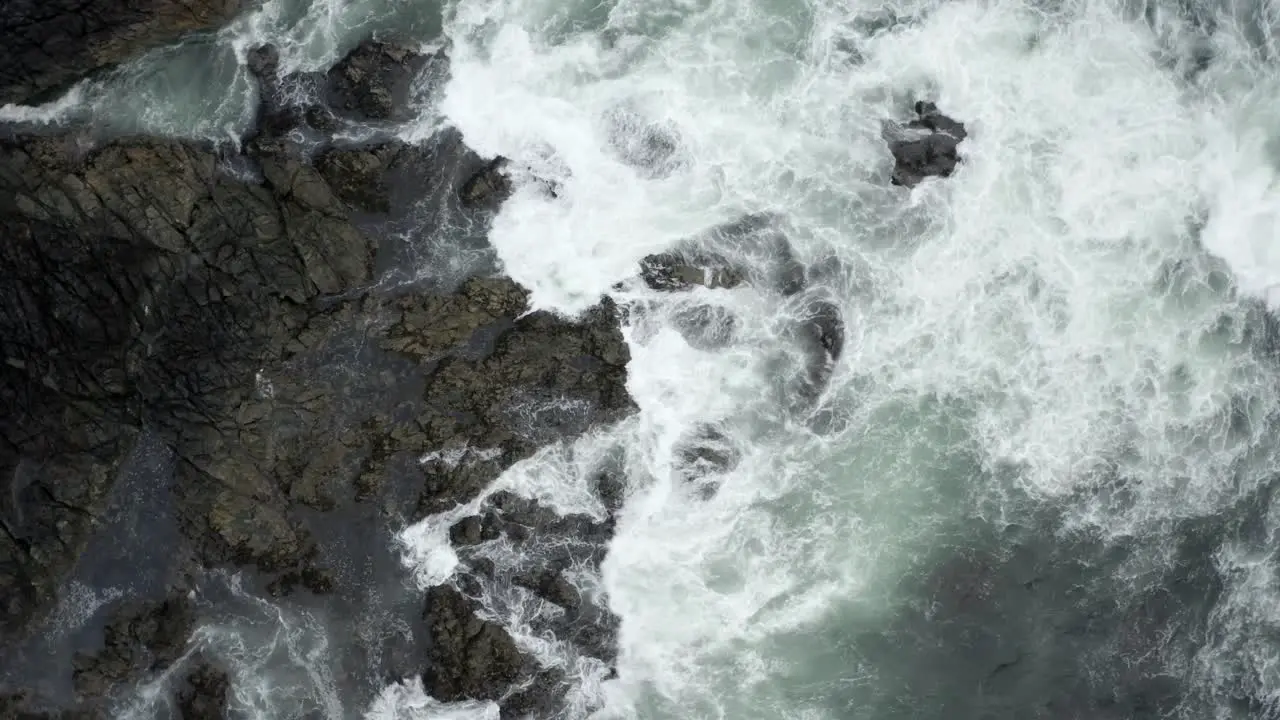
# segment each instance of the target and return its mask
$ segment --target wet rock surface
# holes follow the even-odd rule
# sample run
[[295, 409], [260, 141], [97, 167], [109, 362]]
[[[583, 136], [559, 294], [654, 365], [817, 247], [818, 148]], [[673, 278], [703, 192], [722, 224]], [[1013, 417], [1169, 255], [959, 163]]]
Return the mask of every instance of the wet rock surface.
[[187, 33], [215, 29], [233, 17], [243, 7], [240, 0], [12, 0], [5, 3], [0, 18], [0, 94], [0, 106], [11, 103], [34, 104], [54, 99], [53, 95], [93, 72], [114, 66], [148, 49], [176, 41]]
[[[616, 659], [616, 636], [618, 620], [606, 607], [596, 588], [584, 582], [599, 570], [615, 527], [614, 511], [620, 506], [621, 487], [610, 487], [618, 481], [612, 472], [601, 471], [596, 489], [609, 512], [602, 518], [578, 514], [561, 515], [531, 499], [506, 491], [495, 492], [484, 501], [479, 514], [461, 519], [450, 528], [450, 536], [467, 570], [460, 575], [458, 588], [472, 597], [486, 597], [489, 605], [504, 608], [524, 604], [527, 599], [550, 606], [534, 614], [531, 623], [537, 634], [569, 644], [575, 653], [611, 667]], [[539, 705], [554, 705], [564, 688], [556, 683], [544, 688], [535, 682], [518, 702], [530, 701], [532, 694], [539, 694]], [[501, 704], [505, 712], [511, 712], [506, 698]], [[502, 590], [516, 588], [514, 595]]]
[[377, 120], [405, 119], [411, 83], [428, 62], [444, 60], [443, 55], [434, 58], [421, 53], [417, 44], [405, 38], [386, 37], [373, 39], [357, 46], [327, 73], [329, 106], [366, 119]]
[[917, 117], [901, 127], [894, 126], [887, 129], [886, 136], [895, 164], [891, 181], [894, 185], [913, 187], [929, 177], [949, 177], [960, 161], [958, 150], [959, 145], [967, 136], [965, 125], [941, 113], [933, 102], [917, 101], [914, 109]]
[[[622, 418], [635, 408], [625, 390], [627, 356], [618, 309], [606, 299], [579, 319], [527, 312], [528, 292], [507, 278], [477, 274], [456, 287], [378, 286], [379, 255], [405, 253], [394, 231], [402, 221], [428, 233], [447, 214], [492, 207], [504, 190], [496, 186], [478, 205], [474, 180], [492, 169], [446, 132], [429, 148], [392, 141], [343, 147], [329, 135], [343, 122], [315, 100], [324, 83], [316, 76], [280, 77], [278, 54], [263, 47], [250, 52], [249, 65], [262, 84], [259, 121], [239, 157], [191, 142], [132, 137], [86, 147], [73, 136], [18, 137], [0, 145], [0, 265], [0, 399], [13, 411], [0, 418], [0, 556], [0, 644], [35, 648], [0, 661], [0, 702], [17, 712], [94, 716], [141, 680], [162, 672], [181, 718], [223, 717], [234, 694], [217, 654], [189, 653], [188, 639], [218, 605], [204, 584], [155, 600], [109, 600], [77, 634], [73, 652], [44, 671], [24, 667], [66, 597], [66, 582], [86, 548], [99, 542], [109, 497], [142, 436], [164, 448], [170, 481], [162, 493], [180, 535], [169, 571], [200, 577], [224, 567], [245, 572], [249, 590], [298, 613], [319, 612], [345, 619], [333, 627], [341, 691], [357, 698], [387, 680], [423, 673], [441, 698], [501, 699], [505, 715], [551, 712], [563, 683], [519, 651], [505, 629], [476, 617], [474, 602], [447, 586], [432, 589], [425, 611], [386, 540], [406, 523], [476, 497], [502, 470], [546, 444]], [[382, 120], [400, 117], [409, 81], [426, 60], [410, 47], [381, 40], [359, 46], [325, 78], [341, 115]], [[566, 638], [586, 637], [588, 622], [615, 622], [574, 595], [560, 559], [519, 569], [528, 591], [575, 608], [579, 620], [565, 625]], [[587, 527], [507, 500], [496, 532], [533, 544]], [[20, 679], [41, 672], [65, 675], [73, 695], [23, 689]], [[482, 525], [454, 533], [458, 543], [485, 543], [495, 531]], [[608, 535], [595, 531], [588, 544], [597, 565]], [[593, 653], [608, 655], [611, 635], [597, 633]], [[227, 162], [249, 164], [254, 174], [226, 173]]]

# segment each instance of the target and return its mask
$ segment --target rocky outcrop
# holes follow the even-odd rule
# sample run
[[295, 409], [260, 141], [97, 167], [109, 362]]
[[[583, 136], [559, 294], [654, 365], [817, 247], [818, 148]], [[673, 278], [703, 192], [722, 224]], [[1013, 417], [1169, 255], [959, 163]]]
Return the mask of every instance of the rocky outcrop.
[[0, 104], [37, 104], [89, 74], [122, 62], [148, 49], [175, 41], [186, 33], [217, 28], [236, 14], [242, 6], [241, 0], [17, 0], [6, 3], [0, 18]]
[[157, 604], [150, 605], [134, 602], [127, 602], [114, 608], [104, 630], [104, 647], [95, 653], [80, 653], [75, 659], [74, 682], [77, 693], [83, 696], [106, 696], [133, 677], [162, 670], [170, 666], [182, 656], [196, 621], [195, 609], [190, 600], [180, 594]]
[[474, 605], [458, 591], [446, 586], [438, 586], [428, 591], [426, 616], [429, 627], [431, 668], [425, 678], [427, 688], [432, 696], [445, 701], [472, 699], [496, 700], [502, 697], [522, 675], [529, 672], [530, 660], [521, 654], [509, 634], [500, 625], [476, 617]]
[[[599, 572], [617, 521], [613, 514], [621, 505], [622, 489], [614, 472], [602, 468], [595, 484], [597, 493], [611, 513], [603, 520], [584, 515], [560, 515], [534, 501], [503, 490], [490, 496], [481, 507], [481, 514], [460, 519], [450, 530], [451, 539], [466, 567], [457, 580], [458, 589], [468, 597], [487, 599], [487, 605], [500, 609], [521, 607], [534, 634], [568, 644], [576, 654], [612, 666], [616, 659], [617, 619], [594, 593], [584, 592], [577, 583], [583, 576]], [[556, 670], [539, 669], [532, 675], [524, 673], [519, 691], [504, 696], [499, 702], [504, 717], [523, 717], [535, 707], [537, 717], [552, 716], [562, 702], [566, 686]], [[456, 656], [464, 652], [465, 647], [447, 638], [440, 651]]]
[[511, 180], [505, 172], [509, 162], [505, 157], [498, 157], [493, 159], [483, 168], [471, 177], [463, 187], [461, 193], [462, 202], [465, 207], [495, 209], [510, 196], [513, 189]]
[[375, 120], [404, 119], [411, 83], [428, 62], [448, 62], [443, 53], [433, 56], [423, 55], [416, 44], [403, 38], [388, 37], [369, 40], [356, 47], [327, 73], [329, 106], [364, 119]]
[[342, 206], [312, 168], [291, 161], [268, 164], [264, 186], [246, 185], [216, 174], [214, 155], [195, 146], [141, 139], [114, 144], [82, 156], [62, 139], [32, 139], [0, 146], [0, 222], [9, 240], [0, 251], [8, 275], [0, 287], [0, 349], [5, 360], [0, 391], [12, 411], [3, 419], [3, 472], [15, 482], [0, 542], [0, 583], [6, 587], [6, 626], [19, 625], [49, 601], [47, 581], [75, 557], [138, 427], [147, 423], [163, 431], [183, 457], [182, 473], [201, 478], [187, 504], [205, 509], [185, 519], [230, 545], [254, 535], [256, 541], [241, 545], [249, 559], [276, 566], [298, 541], [286, 522], [262, 509], [253, 529], [222, 521], [230, 498], [269, 494], [259, 481], [229, 471], [221, 438], [244, 427], [233, 412], [252, 391], [254, 372], [279, 356], [306, 325], [306, 303], [369, 280], [373, 243], [346, 223]]
[[892, 125], [886, 129], [885, 135], [895, 162], [891, 183], [912, 188], [928, 177], [949, 177], [960, 161], [958, 146], [968, 135], [963, 124], [941, 113], [933, 102], [918, 101], [914, 108], [917, 118], [909, 122], [903, 127]]
[[[627, 356], [618, 309], [606, 299], [580, 319], [528, 311], [528, 292], [506, 278], [477, 275], [457, 288], [384, 290], [373, 284], [375, 250], [395, 250], [395, 236], [376, 247], [388, 223], [404, 220], [422, 228], [421, 198], [484, 220], [465, 200], [487, 165], [446, 132], [432, 149], [391, 141], [368, 147], [335, 147], [321, 105], [294, 91], [317, 78], [279, 77], [278, 57], [268, 48], [251, 52], [250, 67], [263, 83], [259, 122], [240, 157], [188, 142], [134, 138], [86, 148], [67, 136], [17, 138], [0, 146], [0, 265], [0, 398], [12, 412], [0, 418], [0, 598], [0, 643], [30, 636], [57, 602], [63, 580], [94, 535], [123, 462], [144, 429], [173, 453], [172, 506], [184, 540], [173, 552], [187, 572], [230, 566], [245, 570], [267, 593], [329, 604], [337, 617], [369, 617], [370, 585], [398, 571], [384, 538], [407, 521], [475, 498], [505, 467], [550, 442], [623, 417], [634, 408], [625, 390]], [[503, 698], [504, 712], [541, 712], [555, 704], [560, 681], [524, 656], [511, 656], [512, 640], [501, 627], [475, 619], [471, 603], [444, 599], [416, 618], [387, 618], [442, 637], [435, 655], [410, 647], [366, 648], [368, 628], [330, 628], [358, 657], [356, 670], [401, 678], [422, 670], [456, 697]], [[82, 652], [74, 662], [77, 699], [54, 698], [68, 712], [96, 713], [108, 697], [142, 677], [174, 667], [199, 613], [175, 596], [157, 606], [129, 602], [112, 609], [101, 648]], [[388, 88], [395, 107], [403, 78], [376, 68], [416, 61], [383, 43], [353, 53], [333, 78], [359, 115]], [[220, 717], [229, 699], [229, 677], [197, 656], [186, 658], [172, 685], [183, 717]], [[546, 601], [575, 604], [555, 562], [534, 559], [517, 580]], [[565, 637], [589, 636], [592, 622], [611, 628], [612, 619], [583, 600]], [[468, 644], [476, 626], [486, 640], [466, 651], [495, 669], [455, 667], [449, 637]], [[579, 522], [560, 527], [550, 512], [536, 515], [547, 539], [584, 529]], [[15, 708], [43, 706], [49, 701], [9, 692], [0, 660], [0, 691]], [[611, 653], [611, 634], [595, 632], [596, 655]], [[231, 161], [251, 164], [257, 177], [225, 171]], [[594, 531], [589, 544], [598, 564], [604, 536]], [[497, 532], [514, 537], [522, 531], [508, 521]]]
[[201, 663], [195, 666], [182, 680], [182, 684], [177, 692], [177, 702], [178, 716], [183, 720], [222, 720], [227, 717], [228, 696], [231, 690], [228, 674], [208, 664]]
[[[453, 297], [404, 299], [398, 304], [399, 315], [389, 329], [385, 346], [435, 364], [426, 386], [423, 411], [411, 425], [395, 430], [391, 436], [394, 447], [418, 454], [436, 453], [421, 464], [427, 476], [419, 507], [421, 514], [437, 513], [472, 498], [504, 468], [551, 441], [580, 434], [594, 424], [614, 422], [635, 408], [625, 388], [629, 352], [621, 334], [617, 308], [608, 299], [573, 322], [542, 311], [525, 315], [527, 292], [508, 279], [472, 279]], [[443, 358], [444, 350], [457, 346], [461, 352]], [[449, 459], [451, 454], [468, 462]]]

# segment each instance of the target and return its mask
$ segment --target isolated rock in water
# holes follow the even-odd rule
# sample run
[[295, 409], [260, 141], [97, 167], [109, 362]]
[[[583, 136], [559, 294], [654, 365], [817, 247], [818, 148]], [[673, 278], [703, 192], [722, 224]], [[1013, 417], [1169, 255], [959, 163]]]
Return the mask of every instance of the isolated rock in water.
[[11, 103], [36, 104], [53, 99], [51, 95], [92, 73], [123, 62], [146, 50], [176, 41], [187, 33], [218, 28], [232, 18], [241, 8], [241, 0], [93, 0], [13, 0], [5, 3], [0, 18], [0, 90], [0, 106]]
[[838, 306], [833, 302], [824, 298], [805, 297], [800, 312], [801, 317], [793, 328], [792, 333], [804, 356], [804, 371], [791, 391], [790, 403], [793, 412], [807, 411], [816, 403], [829, 384], [837, 362], [843, 351], [845, 340], [845, 325]]
[[662, 291], [683, 291], [699, 285], [713, 289], [722, 288], [733, 288], [741, 285], [746, 275], [726, 260], [707, 253], [690, 252], [684, 253], [672, 251], [647, 256], [640, 261], [640, 275], [646, 285], [652, 289]]
[[959, 162], [958, 145], [968, 136], [964, 125], [940, 113], [934, 103], [921, 101], [915, 104], [916, 119], [909, 122], [904, 128], [891, 127], [885, 132], [895, 163], [895, 167], [891, 182], [896, 185], [911, 187], [930, 176], [949, 177]]
[[375, 120], [388, 120], [399, 119], [405, 111], [413, 79], [426, 64], [436, 59], [443, 61], [443, 56], [424, 56], [415, 43], [401, 38], [374, 38], [361, 43], [328, 72], [329, 97], [331, 106], [363, 118]]
[[675, 450], [676, 471], [684, 480], [697, 485], [703, 498], [710, 499], [719, 488], [719, 475], [732, 471], [741, 461], [742, 453], [724, 433], [712, 425], [702, 425], [680, 440]]
[[843, 349], [845, 332], [844, 323], [839, 309], [833, 302], [826, 300], [815, 300], [806, 306], [805, 318], [801, 321], [799, 332], [805, 344], [816, 354], [822, 354], [826, 362], [834, 362], [839, 359]]
[[758, 289], [775, 292], [787, 297], [800, 292], [806, 285], [804, 266], [796, 260], [791, 245], [781, 227], [782, 219], [771, 213], [759, 213], [744, 216], [733, 222], [714, 227], [702, 235], [680, 243], [675, 249], [645, 257], [640, 263], [641, 279], [652, 289], [663, 291], [681, 291], [700, 285], [712, 288], [732, 288], [747, 284]]

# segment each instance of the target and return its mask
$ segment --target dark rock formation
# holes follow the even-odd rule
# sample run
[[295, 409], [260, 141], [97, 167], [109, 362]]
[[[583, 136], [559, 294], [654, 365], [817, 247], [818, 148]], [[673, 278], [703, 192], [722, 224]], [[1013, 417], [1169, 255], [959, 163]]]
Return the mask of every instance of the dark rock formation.
[[[535, 501], [504, 491], [489, 496], [480, 515], [462, 519], [451, 530], [452, 539], [469, 570], [459, 577], [459, 587], [473, 597], [487, 596], [487, 603], [500, 609], [511, 603], [524, 603], [519, 594], [509, 595], [513, 586], [547, 604], [530, 619], [534, 632], [571, 645], [577, 652], [610, 665], [616, 660], [615, 643], [618, 621], [597, 598], [583, 593], [571, 579], [571, 571], [598, 571], [615, 528], [612, 515], [602, 521], [585, 515], [559, 515]], [[530, 703], [540, 708], [554, 708], [561, 704], [565, 687], [559, 678], [539, 676], [520, 692], [501, 701], [503, 716], [521, 717], [516, 710]], [[611, 472], [602, 472], [597, 484], [603, 500], [612, 511], [620, 506], [622, 487]], [[519, 551], [514, 556], [510, 553], [488, 554], [489, 542], [501, 538]]]
[[196, 620], [194, 606], [185, 596], [177, 595], [158, 604], [147, 606], [136, 603], [127, 603], [114, 609], [105, 629], [103, 649], [95, 653], [83, 653], [75, 658], [74, 680], [77, 693], [88, 697], [104, 696], [119, 688], [132, 677], [165, 669], [179, 659], [185, 650]]
[[177, 693], [178, 714], [181, 720], [223, 720], [227, 715], [228, 696], [231, 690], [229, 678], [226, 673], [202, 662], [184, 677]]
[[662, 291], [673, 291], [688, 290], [697, 284], [713, 289], [738, 287], [743, 281], [745, 274], [723, 259], [710, 254], [666, 252], [647, 256], [641, 260], [640, 267], [641, 279], [652, 289]]
[[335, 149], [326, 152], [317, 158], [316, 167], [338, 196], [355, 209], [370, 213], [386, 213], [390, 211], [390, 188], [383, 180], [386, 170], [379, 154], [370, 150]]
[[[344, 291], [369, 278], [373, 244], [344, 221], [344, 209], [313, 169], [290, 160], [267, 164], [265, 186], [244, 185], [214, 173], [215, 156], [191, 145], [161, 141], [125, 141], [78, 157], [75, 148], [55, 138], [0, 145], [0, 222], [9, 241], [0, 250], [7, 275], [0, 292], [8, 312], [0, 315], [5, 401], [3, 469], [20, 504], [9, 509], [0, 541], [0, 583], [8, 587], [5, 623], [20, 625], [47, 602], [51, 589], [43, 584], [74, 558], [137, 427], [146, 422], [166, 433], [183, 460], [181, 473], [203, 479], [183, 487], [184, 518], [196, 535], [225, 548], [221, 555], [278, 568], [298, 553], [301, 541], [285, 519], [260, 500], [273, 494], [257, 472], [244, 475], [227, 453], [227, 437], [244, 438], [247, 417], [236, 418], [236, 409], [252, 394], [254, 372], [281, 355], [307, 325], [305, 304], [323, 295]], [[232, 511], [236, 503], [248, 503], [246, 516]]]
[[[330, 132], [341, 123], [325, 107], [326, 92], [350, 118], [396, 119], [413, 76], [429, 59], [394, 41], [371, 41], [356, 49], [328, 75], [280, 75], [278, 54], [268, 46], [249, 53], [249, 68], [262, 84], [258, 121], [240, 156], [185, 142], [130, 137], [86, 148], [73, 135], [13, 138], [0, 146], [0, 370], [0, 536], [0, 644], [37, 637], [82, 549], [95, 542], [108, 495], [139, 436], [167, 449], [173, 479], [163, 490], [183, 541], [171, 549], [178, 567], [198, 578], [208, 569], [230, 566], [246, 572], [251, 587], [289, 603], [319, 603], [335, 618], [371, 617], [375, 584], [396, 593], [400, 569], [385, 542], [407, 520], [470, 500], [504, 469], [547, 443], [620, 418], [634, 408], [625, 390], [627, 350], [619, 329], [619, 310], [606, 300], [579, 319], [527, 312], [527, 292], [506, 278], [475, 277], [456, 288], [383, 294], [374, 284], [375, 238], [397, 221], [431, 232], [415, 205], [428, 193], [469, 210], [495, 206], [511, 189], [510, 181], [447, 134], [430, 150], [393, 141], [366, 147], [335, 147]], [[471, 601], [435, 590], [425, 617], [388, 619], [412, 627], [411, 636], [374, 648], [366, 630], [334, 626], [335, 650], [355, 658], [337, 676], [361, 693], [360, 676], [405, 677], [424, 670], [442, 697], [504, 698], [504, 713], [540, 713], [556, 704], [563, 678], [519, 654], [502, 627], [476, 619]], [[100, 644], [78, 645], [73, 668], [78, 698], [37, 697], [10, 686], [12, 659], [0, 658], [0, 712], [94, 716], [141, 677], [168, 672], [179, 715], [186, 718], [222, 717], [230, 693], [229, 677], [201, 654], [186, 655], [186, 642], [205, 611], [179, 592], [158, 603], [135, 599], [111, 610]], [[597, 566], [611, 528], [498, 499], [478, 521], [462, 521], [451, 535], [459, 545], [480, 546], [501, 534], [540, 549], [550, 539], [573, 550], [539, 555], [534, 566], [495, 569], [505, 580], [576, 612], [562, 629], [598, 656], [610, 656], [614, 621], [561, 577], [570, 553], [586, 553]], [[425, 655], [419, 643], [428, 635], [438, 640]]]
[[[440, 450], [453, 451], [468, 462], [451, 462], [440, 454], [422, 464], [427, 478], [419, 509], [422, 514], [438, 513], [473, 497], [505, 467], [550, 441], [579, 434], [594, 424], [616, 421], [635, 408], [624, 387], [629, 353], [619, 329], [617, 308], [607, 299], [575, 322], [540, 311], [522, 316], [528, 294], [514, 282], [501, 278], [471, 280], [452, 298], [401, 300], [399, 317], [389, 329], [386, 346], [428, 362], [439, 361], [427, 381], [423, 412], [411, 425], [392, 432], [394, 446], [419, 454]], [[465, 342], [464, 353], [440, 359], [442, 349]]]
[[455, 701], [469, 698], [495, 700], [503, 696], [529, 668], [532, 661], [521, 654], [512, 639], [503, 628], [495, 623], [477, 618], [472, 603], [457, 590], [443, 585], [428, 591], [426, 615], [429, 628], [431, 666], [424, 679], [429, 693], [441, 701]]
[[175, 41], [186, 33], [217, 28], [236, 14], [242, 5], [239, 0], [12, 0], [5, 3], [0, 22], [0, 103], [38, 104], [91, 73], [121, 63], [145, 50]]
[[505, 172], [509, 162], [506, 158], [500, 156], [490, 161], [487, 165], [467, 181], [461, 190], [460, 194], [464, 207], [494, 209], [509, 197], [513, 189], [511, 180]]
[[328, 72], [328, 97], [330, 106], [364, 119], [379, 120], [402, 119], [412, 80], [432, 58], [421, 54], [415, 43], [399, 38], [381, 38], [367, 41], [359, 45]]
[[896, 163], [891, 182], [895, 185], [913, 187], [929, 176], [949, 177], [960, 160], [957, 147], [967, 136], [965, 125], [940, 113], [934, 103], [921, 101], [915, 104], [916, 119], [908, 122], [904, 129], [894, 128], [887, 133], [891, 152]]

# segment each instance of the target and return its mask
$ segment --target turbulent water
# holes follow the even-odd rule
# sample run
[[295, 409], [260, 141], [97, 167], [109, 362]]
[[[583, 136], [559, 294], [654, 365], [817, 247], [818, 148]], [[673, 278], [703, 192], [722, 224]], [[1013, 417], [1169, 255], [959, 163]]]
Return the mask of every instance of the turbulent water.
[[[412, 140], [452, 124], [481, 155], [502, 154], [561, 185], [554, 201], [530, 182], [505, 203], [489, 235], [505, 272], [531, 290], [534, 306], [574, 314], [608, 293], [631, 306], [629, 388], [641, 411], [629, 420], [515, 465], [496, 484], [567, 510], [603, 514], [585, 479], [599, 457], [622, 455], [629, 494], [601, 576], [571, 576], [621, 617], [617, 673], [529, 630], [538, 608], [507, 588], [489, 588], [485, 604], [528, 651], [574, 676], [571, 718], [1280, 718], [1280, 507], [1270, 505], [1280, 464], [1280, 339], [1266, 303], [1280, 301], [1280, 73], [1275, 42], [1279, 8], [1251, 0], [1215, 5], [950, 0], [873, 5], [843, 0], [463, 0], [270, 0], [216, 36], [154, 54], [45, 108], [4, 108], [4, 118], [51, 119], [89, 113], [106, 128], [219, 139], [235, 138], [253, 116], [253, 86], [243, 63], [248, 47], [277, 42], [287, 69], [325, 67], [372, 30], [395, 29], [450, 50], [452, 76], [442, 87], [424, 83], [416, 119], [395, 131]], [[714, 227], [766, 213], [811, 276], [806, 293], [787, 298], [763, 285], [660, 295], [630, 281], [641, 257], [689, 239], [724, 243]], [[881, 121], [905, 118], [922, 97], [969, 126], [958, 172], [909, 190], [892, 186]], [[845, 322], [845, 346], [819, 396], [805, 395], [806, 363], [793, 322], [821, 299], [835, 303]], [[456, 564], [446, 530], [467, 508], [404, 529], [405, 558], [424, 586], [447, 581]], [[369, 719], [498, 717], [491, 704], [442, 705], [411, 684], [391, 686], [364, 711]], [[232, 706], [249, 717], [279, 718], [266, 661], [206, 627], [205, 639], [244, 661]], [[713, 425], [738, 461], [692, 483], [681, 466], [681, 441]], [[322, 639], [280, 652], [290, 687], [326, 694]], [[720, 343], [689, 342], [687, 316], [733, 317]], [[353, 709], [331, 697], [334, 718]]]

